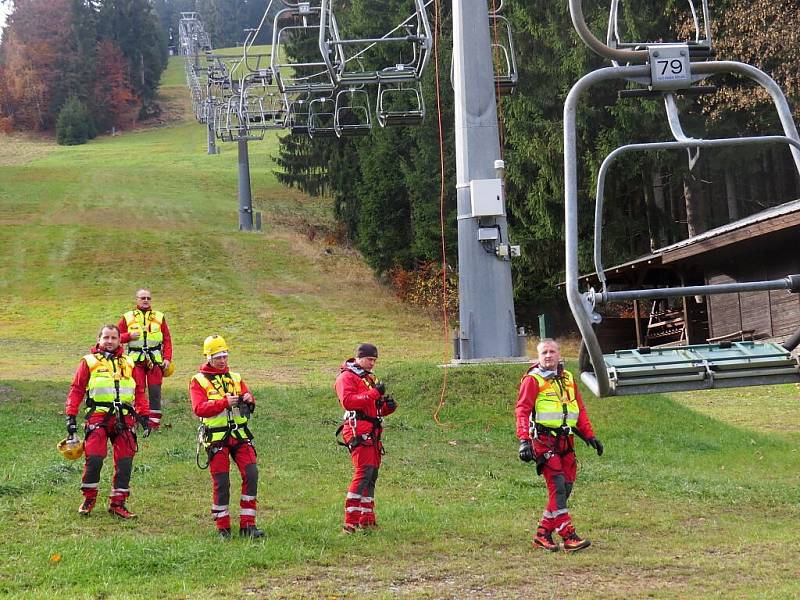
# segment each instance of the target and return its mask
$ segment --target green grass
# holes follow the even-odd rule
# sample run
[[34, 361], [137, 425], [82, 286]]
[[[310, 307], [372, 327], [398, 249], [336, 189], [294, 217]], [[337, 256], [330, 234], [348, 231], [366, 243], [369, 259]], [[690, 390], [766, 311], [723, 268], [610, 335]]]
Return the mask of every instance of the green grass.
[[[538, 553], [529, 547], [530, 531], [545, 504], [544, 482], [516, 458], [513, 407], [522, 365], [449, 369], [441, 427], [433, 419], [443, 380], [444, 339], [440, 327], [398, 303], [371, 275], [356, 252], [324, 241], [333, 224], [330, 203], [281, 188], [274, 179], [275, 138], [251, 145], [253, 191], [265, 224], [264, 233], [237, 233], [236, 150], [224, 144], [221, 156], [205, 155], [205, 130], [184, 115], [187, 106], [178, 57], [165, 75], [164, 102], [171, 108], [163, 126], [98, 139], [85, 146], [65, 148], [21, 138], [0, 138], [0, 303], [0, 457], [0, 594], [21, 598], [243, 598], [474, 598], [582, 597], [637, 598], [790, 598], [800, 596], [800, 570], [793, 554], [800, 541], [800, 409], [795, 386], [586, 401], [606, 454], [600, 459], [579, 444], [580, 473], [571, 507], [579, 532], [595, 542], [587, 552], [569, 556]], [[117, 320], [140, 285], [151, 286], [157, 308], [165, 311], [175, 337], [177, 372], [165, 385], [165, 429], [142, 442], [135, 463], [130, 508], [141, 515], [136, 522], [116, 522], [99, 507], [88, 520], [77, 517], [81, 464], [64, 461], [53, 448], [63, 435], [63, 404], [74, 368], [102, 321]], [[211, 331], [224, 334], [232, 346], [231, 363], [253, 387], [259, 404], [253, 426], [260, 458], [259, 525], [267, 531], [266, 541], [220, 543], [211, 531], [209, 474], [194, 465], [195, 420], [191, 414], [185, 386], [200, 360], [201, 341]], [[331, 387], [338, 365], [359, 341], [370, 339], [382, 348], [377, 370], [401, 405], [387, 421], [385, 457], [376, 497], [381, 532], [347, 537], [338, 534], [351, 463], [332, 438], [341, 413]], [[101, 478], [101, 498], [109, 491], [110, 457]]]

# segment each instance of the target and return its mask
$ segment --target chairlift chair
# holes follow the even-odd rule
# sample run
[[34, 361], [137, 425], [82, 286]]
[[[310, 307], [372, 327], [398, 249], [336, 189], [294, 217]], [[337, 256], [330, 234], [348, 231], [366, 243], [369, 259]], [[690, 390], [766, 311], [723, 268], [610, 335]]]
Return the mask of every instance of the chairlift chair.
[[372, 128], [369, 94], [365, 89], [352, 89], [342, 90], [337, 93], [335, 101], [334, 129], [338, 137], [355, 137], [368, 135]]
[[285, 96], [276, 90], [267, 92], [264, 98], [264, 112], [266, 122], [271, 129], [281, 129], [287, 127], [288, 109]]
[[263, 102], [263, 98], [259, 95], [251, 93], [250, 89], [245, 89], [242, 96], [241, 105], [241, 111], [242, 121], [245, 123], [248, 130], [260, 129], [265, 127], [266, 121]]
[[292, 135], [307, 135], [309, 132], [309, 107], [310, 101], [306, 98], [300, 98], [289, 103], [288, 116], [288, 127]]
[[411, 84], [397, 83], [388, 84], [384, 83], [379, 84], [377, 93], [376, 118], [381, 127], [392, 126], [410, 126], [422, 124], [425, 116], [425, 105], [419, 82]]
[[335, 100], [330, 97], [319, 97], [310, 101], [308, 112], [308, 134], [310, 138], [323, 138], [336, 136], [335, 121]]
[[[800, 381], [800, 359], [791, 357], [792, 344], [780, 345], [755, 342], [705, 344], [678, 348], [623, 350], [603, 355], [594, 327], [602, 327], [602, 318], [596, 309], [599, 305], [618, 301], [683, 297], [726, 293], [785, 289], [795, 293], [800, 293], [800, 275], [791, 275], [777, 280], [633, 290], [610, 291], [606, 284], [601, 255], [602, 213], [605, 176], [614, 160], [625, 152], [700, 148], [752, 144], [781, 143], [789, 145], [796, 167], [800, 173], [800, 139], [786, 99], [774, 80], [757, 68], [734, 61], [694, 62], [687, 44], [655, 44], [643, 50], [609, 47], [593, 37], [583, 19], [579, 0], [570, 0], [570, 9], [576, 30], [589, 47], [608, 59], [633, 64], [601, 68], [586, 75], [573, 86], [565, 101], [564, 120], [566, 286], [568, 302], [583, 339], [589, 361], [582, 361], [582, 380], [597, 397], [780, 383]], [[610, 153], [599, 168], [596, 199], [594, 260], [601, 290], [581, 293], [578, 287], [578, 244], [576, 116], [579, 99], [594, 84], [614, 80], [635, 81], [664, 96], [667, 117], [674, 140], [624, 145]], [[783, 135], [714, 139], [694, 139], [683, 134], [674, 97], [675, 90], [690, 88], [696, 82], [717, 74], [737, 74], [755, 81], [771, 96], [783, 129]], [[676, 77], [660, 77], [666, 73]]]
[[271, 70], [276, 84], [282, 93], [303, 92], [331, 92], [337, 88], [330, 76], [327, 64], [330, 58], [320, 56], [305, 62], [297, 62], [285, 61], [281, 58], [283, 45], [291, 39], [295, 40], [303, 35], [310, 39], [317, 39], [320, 29], [324, 26], [320, 22], [320, 8], [301, 2], [295, 7], [286, 8], [276, 13], [274, 19], [271, 58]]
[[495, 14], [490, 14], [490, 27], [497, 27], [498, 37], [492, 41], [492, 54], [494, 58], [495, 80], [496, 88], [500, 94], [512, 94], [517, 85], [518, 75], [511, 25], [506, 18]]
[[[331, 80], [340, 85], [376, 84], [383, 81], [410, 82], [419, 80], [429, 60], [432, 43], [432, 36], [425, 6], [424, 0], [414, 0], [414, 13], [389, 32], [379, 37], [346, 38], [341, 35], [336, 20], [333, 5], [334, 0], [321, 0], [320, 14], [319, 43], [320, 52]], [[392, 64], [385, 64], [373, 70], [366, 70], [358, 59], [372, 49], [380, 46], [385, 50], [387, 46], [398, 51], [398, 57], [406, 56], [405, 61], [401, 58]], [[405, 30], [405, 34], [397, 33], [401, 29]]]
[[214, 120], [215, 132], [216, 137], [221, 141], [233, 141], [234, 137], [229, 120], [228, 109], [228, 101], [220, 102], [215, 106], [215, 116]]

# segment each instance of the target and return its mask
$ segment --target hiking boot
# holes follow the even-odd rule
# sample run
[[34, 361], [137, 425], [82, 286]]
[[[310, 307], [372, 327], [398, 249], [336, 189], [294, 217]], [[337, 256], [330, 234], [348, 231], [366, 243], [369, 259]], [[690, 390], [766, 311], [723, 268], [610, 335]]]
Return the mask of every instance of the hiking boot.
[[550, 552], [554, 552], [558, 551], [559, 547], [553, 540], [551, 532], [539, 527], [532, 543], [534, 547], [539, 547]]
[[218, 529], [217, 533], [220, 538], [224, 540], [228, 540], [232, 538], [231, 529], [229, 528], [224, 528], [222, 529]]
[[89, 516], [89, 515], [94, 507], [96, 502], [96, 498], [85, 498], [82, 503], [78, 509], [78, 513], [83, 516]]
[[346, 524], [342, 526], [342, 533], [345, 534], [353, 534], [358, 532], [358, 526], [356, 525]]
[[265, 533], [254, 525], [249, 525], [240, 529], [239, 533], [239, 537], [258, 538], [264, 537]]
[[563, 542], [564, 546], [564, 550], [567, 552], [573, 552], [589, 547], [592, 543], [587, 539], [582, 539], [574, 532], [565, 538]]
[[131, 512], [122, 504], [110, 504], [108, 511], [109, 513], [122, 519], [132, 519], [137, 517], [137, 515]]

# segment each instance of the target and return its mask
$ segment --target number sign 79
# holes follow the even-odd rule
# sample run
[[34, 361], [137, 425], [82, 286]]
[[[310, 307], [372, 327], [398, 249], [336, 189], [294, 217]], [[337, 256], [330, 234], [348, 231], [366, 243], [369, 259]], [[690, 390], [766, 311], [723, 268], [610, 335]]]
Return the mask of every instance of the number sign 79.
[[667, 75], [668, 70], [671, 75], [675, 75], [677, 76], [682, 74], [684, 65], [682, 60], [674, 57], [673, 59], [661, 60], [656, 61], [658, 67], [659, 67], [661, 76]]

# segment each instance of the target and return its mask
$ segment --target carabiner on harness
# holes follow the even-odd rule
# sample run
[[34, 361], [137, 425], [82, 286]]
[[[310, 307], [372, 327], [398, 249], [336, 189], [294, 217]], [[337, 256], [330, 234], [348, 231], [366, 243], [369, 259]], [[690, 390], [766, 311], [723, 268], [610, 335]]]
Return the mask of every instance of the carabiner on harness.
[[198, 428], [196, 451], [196, 463], [199, 469], [205, 469], [209, 467], [211, 456], [207, 451], [206, 454], [207, 458], [204, 464], [201, 464], [200, 457], [201, 450], [205, 450], [206, 441], [210, 436], [207, 431], [207, 427], [202, 423]]

